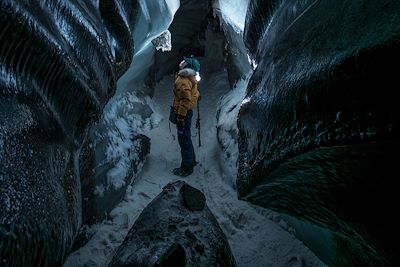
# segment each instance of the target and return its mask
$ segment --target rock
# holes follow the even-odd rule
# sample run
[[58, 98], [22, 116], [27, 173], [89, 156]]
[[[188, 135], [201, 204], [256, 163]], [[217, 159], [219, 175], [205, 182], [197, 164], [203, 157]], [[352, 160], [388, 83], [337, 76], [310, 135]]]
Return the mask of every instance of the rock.
[[[236, 266], [236, 264], [225, 236], [212, 213], [205, 204], [205, 197], [201, 192], [182, 181], [167, 184], [163, 190], [143, 211], [129, 232], [122, 244], [118, 249], [109, 265], [110, 267], [123, 266]], [[188, 195], [194, 193], [194, 198]]]
[[181, 188], [181, 193], [185, 207], [192, 211], [201, 211], [205, 207], [206, 201], [204, 194], [195, 188], [187, 184], [184, 184]]

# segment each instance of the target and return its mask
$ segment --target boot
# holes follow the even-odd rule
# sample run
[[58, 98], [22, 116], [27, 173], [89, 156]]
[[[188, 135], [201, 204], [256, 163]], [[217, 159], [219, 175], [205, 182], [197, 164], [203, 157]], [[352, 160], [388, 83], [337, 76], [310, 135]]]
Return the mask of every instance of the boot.
[[185, 177], [193, 173], [193, 168], [189, 169], [180, 168], [176, 168], [173, 170], [173, 174], [178, 176]]

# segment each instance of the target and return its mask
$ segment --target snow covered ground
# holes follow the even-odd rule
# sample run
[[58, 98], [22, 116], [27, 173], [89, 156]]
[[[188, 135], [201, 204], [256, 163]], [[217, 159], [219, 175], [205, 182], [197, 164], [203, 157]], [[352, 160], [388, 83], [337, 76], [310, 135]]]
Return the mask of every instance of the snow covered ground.
[[[145, 133], [151, 140], [151, 150], [146, 162], [139, 176], [128, 189], [124, 201], [110, 213], [111, 219], [97, 225], [93, 226], [89, 230], [93, 235], [87, 245], [70, 255], [63, 267], [92, 266], [107, 266], [117, 248], [121, 244], [127, 233], [144, 208], [154, 197], [158, 195], [167, 183], [181, 179], [202, 191], [206, 196], [207, 204], [214, 214], [226, 235], [238, 265], [243, 267], [288, 266], [325, 266], [305, 245], [294, 237], [294, 230], [288, 226], [279, 214], [237, 199], [233, 184], [235, 179], [232, 175], [231, 167], [233, 163], [224, 158], [216, 138], [216, 111], [220, 98], [229, 92], [226, 71], [222, 70], [211, 78], [203, 77], [200, 86], [202, 97], [200, 104], [201, 122], [201, 138], [202, 146], [198, 148], [198, 140], [197, 131], [194, 127], [198, 112], [194, 113], [192, 125], [192, 134], [197, 160], [201, 163], [196, 166], [193, 174], [185, 178], [178, 177], [171, 174], [171, 170], [180, 165], [180, 155], [175, 126], [171, 124], [170, 129], [167, 117], [172, 99], [172, 92], [173, 76], [167, 76], [158, 84], [153, 98], [154, 104], [154, 113], [152, 117], [157, 125]], [[230, 102], [240, 103], [242, 94], [234, 93]], [[241, 87], [246, 84], [241, 82]]]

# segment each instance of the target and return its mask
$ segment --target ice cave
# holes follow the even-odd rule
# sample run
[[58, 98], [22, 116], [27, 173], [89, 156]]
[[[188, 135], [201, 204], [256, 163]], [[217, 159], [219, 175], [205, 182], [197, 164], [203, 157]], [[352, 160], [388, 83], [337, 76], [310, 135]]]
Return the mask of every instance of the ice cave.
[[[397, 182], [399, 176], [399, 106], [396, 93], [400, 54], [400, 1], [393, 0], [41, 0], [0, 0], [0, 266], [60, 266], [64, 267], [171, 266], [305, 267], [328, 266], [399, 266], [400, 262]], [[193, 107], [181, 103], [186, 113], [178, 114], [177, 126], [169, 120], [171, 105], [175, 105], [177, 81], [187, 57], [198, 59], [197, 81], [188, 84], [200, 92]], [[184, 154], [182, 133], [184, 122], [188, 140], [195, 151], [188, 156], [196, 158], [189, 172], [174, 172], [174, 168], [182, 169]], [[194, 116], [187, 122], [189, 112]]]

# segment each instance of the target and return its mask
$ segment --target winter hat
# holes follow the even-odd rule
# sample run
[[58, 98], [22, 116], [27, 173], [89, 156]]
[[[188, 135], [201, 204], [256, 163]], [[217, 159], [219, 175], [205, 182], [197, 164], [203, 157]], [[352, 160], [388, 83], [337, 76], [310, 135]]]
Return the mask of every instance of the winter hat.
[[194, 57], [192, 54], [190, 57], [184, 57], [183, 59], [186, 63], [187, 65], [184, 67], [190, 68], [196, 71], [197, 72], [201, 71], [200, 70], [200, 65], [199, 61], [195, 58]]

